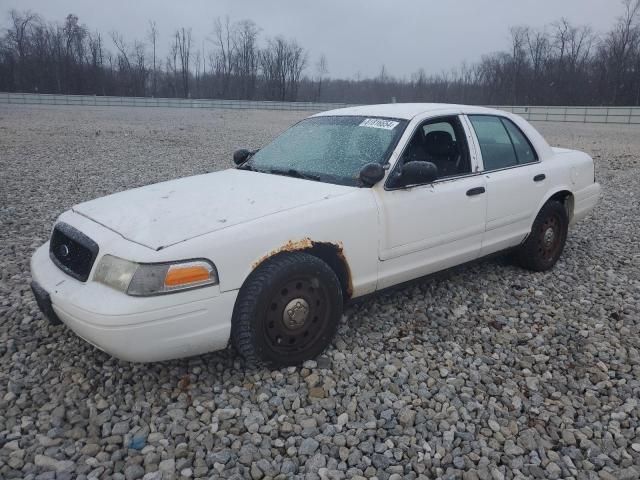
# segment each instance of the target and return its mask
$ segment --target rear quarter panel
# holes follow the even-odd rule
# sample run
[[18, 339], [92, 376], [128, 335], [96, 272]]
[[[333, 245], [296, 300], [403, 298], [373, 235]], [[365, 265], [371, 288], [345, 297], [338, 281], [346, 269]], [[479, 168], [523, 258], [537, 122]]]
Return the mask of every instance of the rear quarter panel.
[[[592, 158], [586, 153], [574, 150], [562, 149], [557, 149], [553, 148], [549, 157], [545, 159], [545, 170], [549, 183], [548, 191], [538, 206], [535, 213], [531, 219], [531, 224], [541, 207], [555, 194], [561, 191], [568, 191], [572, 193], [574, 197], [574, 204], [579, 202], [584, 195], [599, 195], [599, 186], [594, 183], [594, 167]], [[597, 187], [594, 194], [594, 186]]]
[[534, 126], [520, 116], [509, 113], [504, 114], [516, 123], [527, 136], [532, 143], [543, 165], [548, 184], [546, 193], [531, 216], [530, 221], [531, 226], [535, 218], [542, 207], [552, 196], [561, 191], [570, 191], [574, 197], [574, 204], [579, 203], [583, 197], [598, 196], [600, 191], [600, 186], [594, 183], [594, 166], [593, 159], [585, 152], [563, 148], [551, 147]]

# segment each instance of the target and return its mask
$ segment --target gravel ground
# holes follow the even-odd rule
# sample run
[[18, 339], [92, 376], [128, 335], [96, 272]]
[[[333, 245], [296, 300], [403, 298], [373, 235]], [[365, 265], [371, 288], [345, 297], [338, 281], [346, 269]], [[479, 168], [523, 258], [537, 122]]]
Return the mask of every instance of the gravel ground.
[[304, 114], [288, 112], [113, 108], [0, 106], [0, 478], [283, 478], [457, 478], [472, 479], [535, 478], [638, 479], [640, 468], [640, 127], [549, 124], [538, 125], [552, 144], [583, 149], [595, 156], [604, 198], [593, 215], [571, 231], [565, 252], [554, 271], [538, 274], [523, 271], [501, 257], [482, 261], [396, 290], [349, 308], [333, 346], [319, 360], [283, 370], [249, 369], [230, 350], [189, 359], [147, 365], [120, 362], [96, 350], [63, 327], [50, 327], [43, 319], [28, 288], [30, 255], [47, 237], [54, 218], [74, 203], [118, 190], [226, 167], [235, 148], [258, 146]]

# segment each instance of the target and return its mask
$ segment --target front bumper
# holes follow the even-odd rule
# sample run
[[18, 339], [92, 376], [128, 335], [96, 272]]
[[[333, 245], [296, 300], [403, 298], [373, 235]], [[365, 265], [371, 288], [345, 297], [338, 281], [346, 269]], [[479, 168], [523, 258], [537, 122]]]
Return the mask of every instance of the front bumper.
[[31, 262], [34, 294], [41, 310], [53, 322], [58, 319], [74, 331], [78, 336], [114, 357], [133, 362], [151, 362], [196, 355], [225, 348], [228, 344], [231, 327], [231, 318], [238, 290], [221, 293], [217, 286], [153, 297], [132, 297], [101, 284], [91, 281], [84, 283], [74, 279], [63, 272], [50, 260], [47, 243], [34, 252]]
[[51, 301], [50, 296], [46, 290], [39, 285], [36, 281], [32, 281], [30, 285], [38, 306], [42, 313], [49, 322], [54, 325], [58, 325], [62, 323], [61, 321], [53, 310]]

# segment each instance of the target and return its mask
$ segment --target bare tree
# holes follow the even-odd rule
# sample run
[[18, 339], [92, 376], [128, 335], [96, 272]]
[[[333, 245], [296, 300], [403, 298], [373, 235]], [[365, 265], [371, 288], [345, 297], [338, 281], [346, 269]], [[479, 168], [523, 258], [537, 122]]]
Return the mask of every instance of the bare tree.
[[148, 69], [146, 65], [146, 55], [144, 43], [136, 41], [134, 44], [133, 51], [135, 62], [134, 85], [135, 94], [138, 96], [146, 96], [146, 90], [148, 74]]
[[189, 67], [191, 55], [192, 40], [191, 29], [186, 29], [183, 27], [175, 31], [175, 39], [179, 56], [181, 69], [181, 74], [183, 93], [184, 98], [190, 98], [189, 82], [190, 72]]
[[510, 29], [512, 44], [511, 53], [513, 65], [511, 74], [512, 80], [512, 101], [514, 105], [518, 105], [522, 96], [520, 90], [523, 79], [523, 71], [527, 61], [525, 48], [528, 28], [524, 27], [513, 27]]
[[157, 26], [155, 21], [149, 21], [149, 29], [147, 35], [152, 47], [152, 96], [156, 97], [157, 93], [157, 77], [156, 54], [156, 50], [158, 34]]
[[623, 14], [618, 20], [616, 24], [605, 40], [606, 49], [612, 74], [612, 103], [617, 105], [625, 74], [629, 67], [630, 57], [637, 48], [640, 40], [640, 29], [638, 24], [640, 17], [640, 0], [623, 0], [624, 9]]
[[167, 57], [166, 62], [166, 72], [167, 88], [169, 92], [170, 96], [175, 97], [178, 95], [178, 70], [177, 66], [178, 50], [178, 42], [176, 37], [174, 35], [174, 40], [170, 47], [170, 51]]
[[[297, 100], [299, 83], [303, 71], [307, 64], [307, 54], [303, 47], [299, 46], [295, 40], [291, 40], [286, 44], [285, 67], [285, 75], [289, 93], [289, 99], [293, 101]], [[283, 101], [286, 97], [283, 93]]]
[[302, 72], [306, 66], [307, 60], [307, 56], [306, 51], [293, 40], [289, 41], [280, 36], [269, 40], [266, 48], [260, 52], [260, 62], [262, 73], [264, 77], [267, 90], [268, 97], [280, 100], [295, 100], [297, 97], [297, 92]]
[[316, 99], [319, 101], [321, 97], [322, 89], [322, 83], [325, 76], [329, 73], [328, 66], [328, 62], [326, 56], [322, 53], [316, 64], [316, 70], [318, 78], [318, 91]]
[[101, 34], [96, 32], [95, 34], [89, 34], [88, 39], [89, 44], [90, 60], [92, 72], [92, 80], [95, 92], [104, 95], [105, 93], [105, 87], [103, 81], [104, 55]]
[[146, 55], [144, 43], [135, 40], [131, 46], [127, 44], [120, 33], [113, 31], [111, 34], [111, 38], [118, 52], [116, 58], [118, 79], [125, 95], [142, 96], [146, 96], [146, 87], [148, 74], [148, 70], [146, 64]]
[[201, 61], [201, 54], [200, 50], [196, 50], [194, 58], [195, 74], [194, 81], [195, 79], [195, 94], [196, 98], [200, 98], [200, 81], [201, 75], [200, 71]]
[[39, 16], [32, 12], [28, 11], [22, 14], [15, 10], [10, 11], [11, 26], [7, 32], [7, 43], [14, 48], [17, 55], [15, 67], [15, 83], [21, 87], [24, 81], [25, 60], [28, 52], [29, 43], [29, 34], [34, 24], [40, 22]]
[[213, 29], [213, 41], [218, 50], [218, 57], [216, 60], [216, 68], [221, 76], [223, 81], [222, 95], [225, 96], [229, 89], [231, 76], [233, 69], [233, 59], [235, 54], [234, 47], [232, 28], [228, 15], [223, 22], [219, 17], [214, 20]]
[[127, 70], [131, 71], [131, 64], [130, 62], [126, 44], [121, 34], [116, 31], [112, 31], [110, 34], [112, 41], [119, 53], [122, 64]]
[[266, 47], [260, 51], [259, 59], [260, 63], [261, 71], [265, 84], [265, 94], [268, 99], [273, 99], [282, 98], [286, 90], [286, 82], [283, 80], [284, 76], [284, 41], [281, 37], [274, 39], [270, 39]]
[[258, 38], [259, 28], [251, 20], [243, 20], [235, 25], [233, 37], [233, 52], [235, 58], [232, 63], [240, 88], [239, 97], [245, 99], [250, 99], [254, 97], [257, 83], [258, 67]]
[[207, 73], [206, 65], [207, 57], [205, 47], [205, 42], [203, 39], [202, 43], [202, 47], [201, 51], [202, 53], [203, 71], [202, 75], [203, 79], [202, 89], [203, 97], [206, 96], [206, 85], [204, 82], [204, 78], [206, 77]]

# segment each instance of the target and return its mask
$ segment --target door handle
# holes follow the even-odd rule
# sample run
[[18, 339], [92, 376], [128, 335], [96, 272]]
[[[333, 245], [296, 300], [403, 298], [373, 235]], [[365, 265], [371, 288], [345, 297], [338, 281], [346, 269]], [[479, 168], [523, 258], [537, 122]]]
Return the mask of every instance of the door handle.
[[486, 191], [484, 187], [477, 187], [469, 190], [466, 193], [467, 196], [473, 196], [482, 194]]
[[533, 182], [538, 182], [542, 181], [546, 179], [546, 175], [544, 174], [539, 174], [535, 176], [534, 176], [533, 180], [535, 181]]

